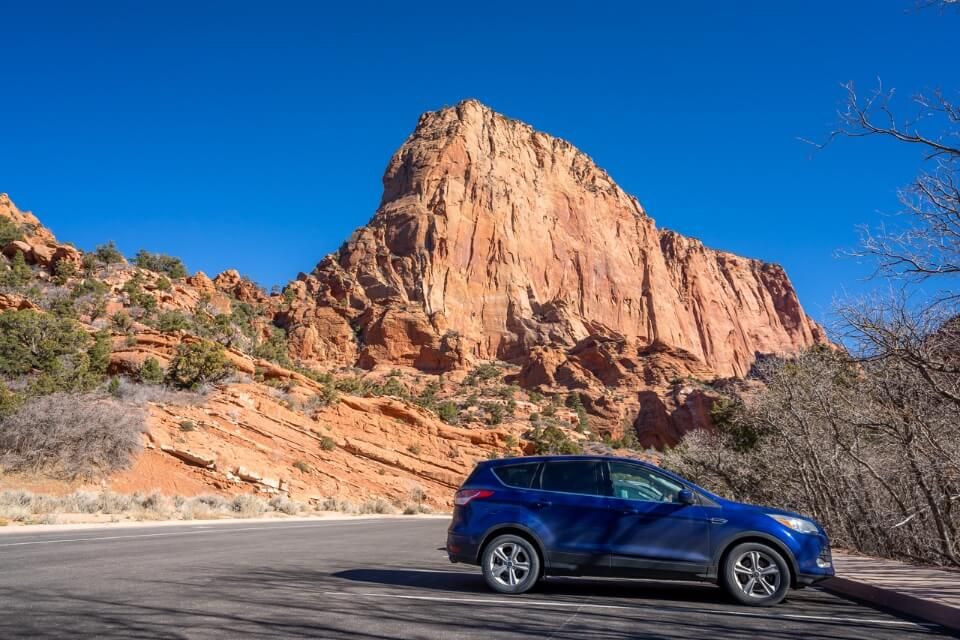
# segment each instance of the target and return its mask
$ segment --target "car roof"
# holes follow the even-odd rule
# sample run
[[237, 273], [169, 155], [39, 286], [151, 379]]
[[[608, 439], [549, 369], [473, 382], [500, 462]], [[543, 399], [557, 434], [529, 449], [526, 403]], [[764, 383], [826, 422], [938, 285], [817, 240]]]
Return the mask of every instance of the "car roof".
[[633, 458], [618, 456], [612, 456], [593, 454], [579, 454], [577, 455], [554, 455], [522, 456], [483, 461], [481, 464], [485, 464], [491, 466], [499, 466], [507, 464], [534, 463], [553, 461], [617, 461], [643, 465], [653, 468], [657, 467], [647, 462]]

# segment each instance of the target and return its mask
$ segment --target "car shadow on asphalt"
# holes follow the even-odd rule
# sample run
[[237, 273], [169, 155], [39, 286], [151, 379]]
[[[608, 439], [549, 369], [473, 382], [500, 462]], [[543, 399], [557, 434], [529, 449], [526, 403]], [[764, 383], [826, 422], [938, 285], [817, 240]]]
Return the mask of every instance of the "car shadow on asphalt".
[[[729, 600], [719, 588], [709, 584], [627, 580], [607, 580], [584, 578], [557, 578], [542, 580], [529, 594], [555, 597], [581, 599], [588, 596], [609, 599], [653, 600], [705, 604], [731, 604]], [[499, 595], [489, 589], [480, 573], [420, 570], [363, 568], [346, 570], [334, 573], [330, 577], [385, 586], [427, 589], [455, 593]]]

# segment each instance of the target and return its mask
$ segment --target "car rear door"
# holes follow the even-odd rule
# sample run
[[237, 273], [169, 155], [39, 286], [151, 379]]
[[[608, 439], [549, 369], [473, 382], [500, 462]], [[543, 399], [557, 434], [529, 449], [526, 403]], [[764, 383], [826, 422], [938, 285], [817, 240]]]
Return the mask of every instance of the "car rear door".
[[686, 487], [669, 477], [645, 466], [619, 461], [610, 461], [607, 467], [608, 487], [611, 507], [615, 512], [609, 543], [611, 555], [611, 572], [621, 575], [643, 575], [669, 577], [688, 577], [706, 572], [710, 563], [709, 514], [701, 504], [683, 504], [678, 499], [679, 492]]
[[610, 510], [606, 489], [603, 460], [552, 460], [544, 463], [532, 492], [530, 505], [541, 524], [548, 566], [551, 573], [590, 574], [605, 574], [609, 567], [609, 549], [607, 542], [615, 525], [615, 516], [618, 512]]

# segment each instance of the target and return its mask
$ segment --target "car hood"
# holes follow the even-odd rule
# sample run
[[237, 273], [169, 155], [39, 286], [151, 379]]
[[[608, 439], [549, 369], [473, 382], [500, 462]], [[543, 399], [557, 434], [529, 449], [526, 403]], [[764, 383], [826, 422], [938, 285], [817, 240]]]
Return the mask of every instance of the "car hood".
[[793, 512], [779, 508], [766, 506], [761, 506], [724, 499], [722, 499], [721, 504], [742, 511], [752, 512], [758, 514], [773, 514], [804, 519], [818, 524], [813, 518], [799, 513]]

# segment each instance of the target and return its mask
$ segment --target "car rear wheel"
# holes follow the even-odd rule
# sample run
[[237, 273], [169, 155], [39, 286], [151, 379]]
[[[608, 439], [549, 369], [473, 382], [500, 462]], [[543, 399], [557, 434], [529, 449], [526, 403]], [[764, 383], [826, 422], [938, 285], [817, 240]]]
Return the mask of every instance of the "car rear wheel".
[[777, 604], [783, 600], [790, 586], [790, 576], [789, 569], [783, 557], [775, 549], [760, 543], [744, 543], [735, 547], [727, 554], [724, 564], [721, 582], [726, 591], [741, 603], [754, 606], [768, 606]]
[[507, 594], [519, 594], [530, 590], [536, 583], [540, 574], [540, 561], [537, 551], [529, 541], [519, 536], [506, 534], [496, 537], [485, 548], [482, 560], [483, 575], [489, 587], [495, 591]]

